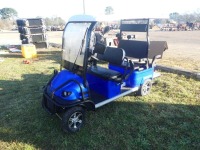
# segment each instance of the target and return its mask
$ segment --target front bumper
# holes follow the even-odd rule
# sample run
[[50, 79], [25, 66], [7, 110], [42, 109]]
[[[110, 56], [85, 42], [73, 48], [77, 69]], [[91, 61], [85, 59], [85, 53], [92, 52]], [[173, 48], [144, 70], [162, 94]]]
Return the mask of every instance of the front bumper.
[[42, 103], [42, 107], [49, 113], [52, 114], [59, 113], [66, 110], [66, 109], [80, 104], [81, 102], [81, 100], [79, 100], [67, 101], [55, 96], [52, 98], [48, 95], [46, 90], [45, 88], [43, 95]]

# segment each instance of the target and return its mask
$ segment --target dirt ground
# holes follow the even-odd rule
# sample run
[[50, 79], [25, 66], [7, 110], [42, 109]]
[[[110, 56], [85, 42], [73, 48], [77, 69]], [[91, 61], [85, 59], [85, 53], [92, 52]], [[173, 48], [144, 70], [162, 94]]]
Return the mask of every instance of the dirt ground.
[[164, 55], [162, 60], [157, 63], [169, 66], [181, 68], [194, 71], [196, 72], [200, 72], [200, 31], [177, 31], [173, 32], [169, 31], [156, 31], [154, 32], [150, 32], [150, 39], [155, 40], [163, 40], [167, 41], [168, 45], [168, 50], [165, 51]]
[[[21, 44], [20, 38], [20, 34], [16, 31], [12, 32], [0, 32], [0, 45], [7, 44], [9, 45], [10, 43], [10, 45], [15, 44]], [[62, 42], [62, 33], [64, 32], [60, 31], [56, 31], [58, 32], [47, 32], [47, 35], [50, 43], [51, 42], [61, 44]]]
[[150, 39], [157, 40], [163, 40], [167, 41], [169, 49], [165, 52], [166, 57], [179, 58], [189, 58], [193, 59], [197, 61], [200, 61], [200, 31], [187, 31], [163, 32], [159, 31], [161, 32], [156, 31], [158, 32], [150, 32]]
[[[167, 41], [168, 45], [168, 49], [164, 53], [163, 59], [158, 61], [157, 63], [169, 66], [177, 67], [198, 72], [200, 72], [200, 31], [150, 31], [150, 40]], [[16, 44], [20, 44], [21, 42], [19, 38], [19, 33], [17, 32], [0, 32], [0, 45], [5, 44], [11, 44], [9, 45]], [[48, 38], [50, 43], [51, 42], [61, 44], [62, 42], [62, 31], [54, 32], [56, 31], [52, 32], [47, 32]]]

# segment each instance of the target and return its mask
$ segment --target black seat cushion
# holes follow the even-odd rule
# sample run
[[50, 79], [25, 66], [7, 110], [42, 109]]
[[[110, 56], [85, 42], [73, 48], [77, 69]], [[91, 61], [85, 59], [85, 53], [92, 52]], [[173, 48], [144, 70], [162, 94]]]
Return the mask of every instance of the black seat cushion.
[[110, 80], [118, 82], [121, 81], [120, 78], [121, 80], [120, 76], [121, 78], [121, 73], [117, 71], [112, 70], [98, 66], [93, 66], [89, 68], [88, 69], [88, 73], [96, 75], [99, 77], [103, 78], [107, 80]]

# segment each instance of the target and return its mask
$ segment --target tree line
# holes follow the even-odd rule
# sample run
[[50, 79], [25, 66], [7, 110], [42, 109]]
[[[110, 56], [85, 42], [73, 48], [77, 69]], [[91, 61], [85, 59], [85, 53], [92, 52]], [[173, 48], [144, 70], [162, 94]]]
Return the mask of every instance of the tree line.
[[192, 13], [179, 14], [178, 12], [174, 12], [169, 14], [169, 18], [177, 22], [177, 23], [186, 22], [190, 22], [194, 23], [196, 22], [200, 22], [200, 8], [198, 9]]
[[[0, 29], [5, 29], [9, 28], [17, 23], [14, 21], [16, 20], [18, 16], [18, 12], [15, 9], [11, 8], [3, 8], [1, 9], [0, 10]], [[179, 14], [178, 12], [174, 12], [169, 14], [169, 19], [176, 21], [178, 23], [186, 22], [190, 22], [194, 23], [196, 22], [200, 22], [200, 9], [197, 9], [197, 10], [191, 13]], [[44, 18], [45, 22], [47, 26], [61, 26], [65, 24], [66, 23], [61, 17], [57, 17], [58, 16], [54, 17], [48, 17]], [[114, 13], [114, 11], [112, 7], [111, 6], [107, 6], [104, 11], [106, 15], [110, 15]], [[153, 21], [155, 22], [153, 23], [164, 23], [162, 19], [157, 19]], [[168, 23], [170, 21], [166, 19]], [[166, 24], [166, 21], [165, 22]]]
[[[12, 29], [14, 25], [15, 27], [16, 25], [16, 20], [18, 17], [18, 13], [15, 9], [11, 8], [4, 8], [0, 9], [0, 29]], [[46, 27], [47, 26], [62, 26], [66, 24], [66, 22], [60, 17], [54, 16], [56, 17], [47, 17], [42, 19], [44, 19]], [[38, 18], [42, 18], [42, 17], [37, 16], [39, 17], [35, 17]]]

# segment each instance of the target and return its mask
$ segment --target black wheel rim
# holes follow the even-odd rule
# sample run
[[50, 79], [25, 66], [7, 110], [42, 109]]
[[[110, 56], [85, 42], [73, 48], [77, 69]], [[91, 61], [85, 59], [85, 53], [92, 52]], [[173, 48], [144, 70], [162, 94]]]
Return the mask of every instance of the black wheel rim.
[[83, 114], [80, 112], [74, 112], [70, 117], [68, 121], [68, 125], [71, 130], [78, 130], [81, 126], [83, 122]]

